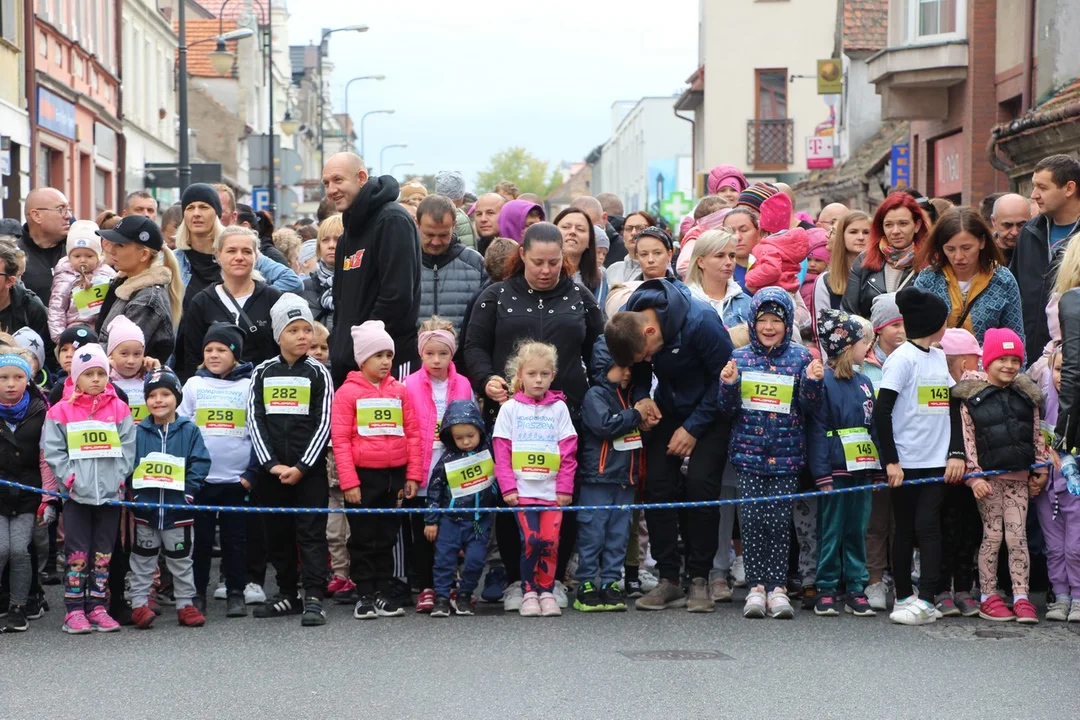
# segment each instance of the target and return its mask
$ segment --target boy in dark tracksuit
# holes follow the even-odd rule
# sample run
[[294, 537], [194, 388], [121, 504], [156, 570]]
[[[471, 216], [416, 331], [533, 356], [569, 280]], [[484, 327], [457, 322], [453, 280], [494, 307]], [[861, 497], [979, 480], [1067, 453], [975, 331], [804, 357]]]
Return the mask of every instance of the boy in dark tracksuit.
[[[248, 411], [254, 450], [263, 468], [258, 480], [260, 504], [267, 507], [292, 507], [325, 508], [329, 505], [325, 455], [330, 436], [330, 411], [333, 395], [332, 381], [326, 366], [306, 355], [313, 339], [314, 323], [308, 304], [297, 295], [285, 294], [271, 308], [273, 331], [282, 354], [257, 366], [253, 378]], [[323, 605], [327, 559], [326, 515], [322, 513], [288, 514], [266, 514], [267, 552], [276, 570], [279, 595], [255, 610], [254, 617], [274, 617], [303, 613], [302, 626], [325, 625], [326, 619]], [[303, 603], [297, 593], [297, 545], [302, 573]]]
[[633, 390], [630, 380], [630, 368], [616, 365], [609, 352], [605, 338], [599, 338], [594, 345], [592, 363], [593, 379], [582, 405], [582, 429], [579, 435], [580, 506], [605, 506], [609, 509], [578, 513], [578, 541], [579, 563], [576, 576], [579, 585], [574, 606], [578, 611], [626, 610], [626, 596], [619, 584], [630, 534], [631, 510], [618, 507], [633, 503], [642, 473], [644, 454], [640, 425], [642, 417], [638, 409], [630, 404]]
[[[473, 400], [455, 400], [450, 402], [441, 421], [439, 438], [447, 449], [434, 468], [428, 488], [427, 508], [488, 508], [497, 506], [499, 497], [494, 471], [494, 462], [482, 412]], [[453, 607], [457, 615], [473, 615], [473, 595], [484, 567], [494, 517], [492, 513], [464, 512], [460, 514], [427, 513], [425, 517], [425, 537], [435, 543], [434, 588], [436, 595], [431, 617], [447, 617], [450, 611], [450, 592], [456, 572], [459, 552], [464, 548], [465, 562]]]

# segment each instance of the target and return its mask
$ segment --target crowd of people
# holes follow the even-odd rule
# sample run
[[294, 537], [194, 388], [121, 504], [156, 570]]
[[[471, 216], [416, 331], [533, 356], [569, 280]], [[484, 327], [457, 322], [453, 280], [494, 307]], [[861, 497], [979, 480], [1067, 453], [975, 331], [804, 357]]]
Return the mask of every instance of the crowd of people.
[[[319, 217], [277, 229], [270, 214], [238, 203], [227, 185], [192, 184], [159, 218], [153, 197], [133, 192], [121, 212], [76, 221], [62, 192], [41, 187], [25, 199], [26, 222], [0, 220], [0, 479], [20, 484], [0, 486], [0, 604], [6, 631], [24, 631], [48, 609], [42, 585], [62, 585], [66, 634], [150, 627], [170, 604], [182, 626], [202, 626], [209, 615], [301, 618], [302, 626], [325, 625], [329, 601], [352, 606], [354, 618], [471, 615], [480, 600], [526, 616], [559, 616], [569, 605], [581, 612], [680, 609], [706, 614], [745, 587], [744, 618], [793, 618], [795, 601], [820, 616], [885, 612], [897, 624], [918, 625], [958, 616], [1035, 624], [1033, 557], [1046, 561], [1048, 620], [1080, 622], [1080, 475], [1073, 457], [1080, 411], [1080, 242], [1080, 163], [1068, 156], [1049, 156], [1034, 168], [1031, 197], [1000, 193], [973, 209], [897, 187], [871, 209], [828, 204], [813, 218], [802, 212], [790, 186], [748, 179], [734, 166], [715, 167], [693, 212], [673, 223], [605, 194], [578, 197], [549, 222], [541, 200], [505, 183], [474, 197], [459, 172], [439, 172], [433, 193], [420, 182], [370, 176], [361, 157], [341, 152], [326, 161]], [[208, 512], [198, 506], [411, 511], [407, 514]], [[276, 592], [267, 593], [267, 565], [274, 568]], [[714, 504], [771, 496], [770, 501]]]

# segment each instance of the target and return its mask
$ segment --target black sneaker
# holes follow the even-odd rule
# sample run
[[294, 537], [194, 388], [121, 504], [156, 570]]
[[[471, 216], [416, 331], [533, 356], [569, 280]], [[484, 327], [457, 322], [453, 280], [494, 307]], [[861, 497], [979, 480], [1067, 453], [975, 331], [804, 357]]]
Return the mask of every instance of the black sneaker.
[[327, 619], [322, 600], [315, 597], [308, 597], [304, 602], [303, 613], [301, 623], [302, 626], [307, 627], [321, 626], [326, 624]]
[[192, 604], [201, 614], [206, 615], [206, 599], [205, 595], [197, 595], [192, 598]]
[[3, 632], [23, 632], [30, 628], [24, 606], [11, 605], [7, 614]]
[[578, 588], [573, 606], [575, 610], [582, 612], [588, 612], [603, 611], [605, 608], [601, 605], [600, 598], [600, 594], [595, 585], [591, 582], [584, 582]]
[[471, 593], [459, 593], [455, 597], [452, 602], [453, 607], [456, 615], [463, 616], [470, 616], [474, 615], [474, 601]]
[[[802, 606], [804, 610], [813, 610], [817, 613], [817, 603], [818, 593], [816, 589], [813, 585], [806, 585], [802, 590]], [[834, 604], [835, 606], [835, 598], [833, 598]]]
[[396, 598], [388, 594], [383, 594], [379, 593], [375, 599], [374, 606], [376, 614], [380, 617], [389, 617], [404, 616], [405, 612], [401, 605], [396, 602]]
[[644, 596], [642, 585], [640, 580], [628, 580], [626, 583], [626, 597], [634, 599], [639, 598]]
[[835, 616], [839, 614], [836, 605], [836, 597], [832, 593], [824, 593], [816, 594], [815, 603], [813, 607], [815, 614], [821, 616]]
[[335, 592], [333, 596], [333, 600], [335, 604], [346, 605], [354, 605], [361, 598], [354, 587], [354, 589]]
[[46, 570], [41, 572], [39, 577], [41, 585], [48, 586], [53, 586], [60, 585], [62, 581], [62, 576], [60, 572], [55, 570], [51, 571]]
[[111, 604], [108, 610], [109, 615], [121, 626], [134, 626], [131, 607], [127, 601], [122, 602]]
[[436, 618], [442, 618], [449, 617], [451, 613], [451, 604], [449, 598], [442, 596], [437, 596], [430, 614], [431, 617]]
[[859, 617], [869, 617], [877, 615], [870, 605], [868, 598], [864, 593], [848, 593], [845, 605], [845, 611]]
[[247, 608], [242, 593], [228, 595], [226, 599], [226, 617], [232, 618], [239, 617], [247, 617]]
[[353, 615], [355, 619], [374, 619], [378, 617], [374, 599], [370, 596], [361, 596], [355, 605]]
[[394, 601], [395, 604], [402, 607], [410, 606], [414, 604], [413, 595], [408, 584], [395, 578], [390, 583], [390, 590], [384, 594]]
[[279, 593], [271, 600], [256, 607], [252, 613], [254, 618], [270, 618], [300, 614], [304, 612], [301, 600], [295, 596], [286, 596]]
[[30, 620], [36, 620], [44, 617], [45, 612], [49, 610], [49, 606], [44, 597], [37, 595], [29, 595], [24, 609], [26, 618]]
[[611, 611], [624, 611], [627, 609], [626, 596], [617, 582], [606, 584], [601, 588], [599, 601], [601, 606], [606, 610]]

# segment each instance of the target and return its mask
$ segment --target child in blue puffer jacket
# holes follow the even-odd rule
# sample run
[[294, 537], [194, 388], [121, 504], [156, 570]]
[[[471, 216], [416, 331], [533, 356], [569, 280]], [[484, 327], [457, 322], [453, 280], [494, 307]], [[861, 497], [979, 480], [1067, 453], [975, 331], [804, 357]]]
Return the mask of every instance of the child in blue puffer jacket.
[[[734, 418], [728, 457], [737, 473], [742, 498], [796, 493], [799, 474], [805, 464], [805, 433], [802, 409], [820, 401], [823, 367], [804, 347], [792, 341], [794, 308], [792, 297], [780, 287], [765, 287], [755, 295], [751, 304], [752, 329], [750, 345], [734, 350], [731, 360], [721, 374], [721, 411]], [[744, 618], [792, 618], [794, 614], [785, 589], [789, 560], [792, 501], [741, 504], [740, 513], [747, 585], [751, 588], [744, 607]]]

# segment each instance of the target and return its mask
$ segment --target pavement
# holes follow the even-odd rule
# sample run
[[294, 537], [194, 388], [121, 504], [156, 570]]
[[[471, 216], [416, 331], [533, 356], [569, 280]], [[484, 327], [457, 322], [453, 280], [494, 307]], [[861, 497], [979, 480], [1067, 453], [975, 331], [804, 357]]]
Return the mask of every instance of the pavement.
[[0, 635], [0, 718], [110, 717], [149, 718], [332, 718], [348, 714], [372, 718], [507, 718], [531, 715], [547, 718], [674, 718], [746, 716], [796, 718], [1009, 718], [1072, 715], [1080, 705], [1080, 624], [1041, 623], [1032, 627], [970, 619], [946, 619], [922, 628], [892, 626], [886, 616], [821, 618], [803, 610], [791, 621], [742, 619], [740, 598], [710, 614], [693, 615], [681, 610], [585, 614], [566, 609], [562, 618], [528, 619], [502, 612], [501, 605], [480, 605], [477, 616], [434, 619], [408, 611], [407, 617], [356, 621], [349, 606], [330, 605], [327, 626], [302, 629], [299, 616], [265, 620], [224, 618], [224, 602], [212, 600], [205, 628], [180, 628], [169, 606], [151, 630], [71, 636], [61, 633], [62, 601], [57, 587], [49, 587], [48, 598], [53, 609], [25, 633]]

